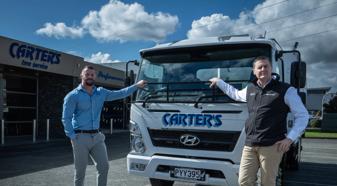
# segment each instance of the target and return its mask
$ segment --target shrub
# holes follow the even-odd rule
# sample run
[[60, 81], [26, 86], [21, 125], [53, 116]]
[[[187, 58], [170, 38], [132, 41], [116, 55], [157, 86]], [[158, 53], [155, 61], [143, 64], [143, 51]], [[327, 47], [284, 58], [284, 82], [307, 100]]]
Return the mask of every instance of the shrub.
[[324, 103], [323, 105], [325, 114], [326, 113], [337, 113], [337, 95], [336, 95], [327, 103]]
[[317, 119], [311, 119], [309, 122], [308, 126], [311, 128], [320, 128], [321, 126], [321, 120]]

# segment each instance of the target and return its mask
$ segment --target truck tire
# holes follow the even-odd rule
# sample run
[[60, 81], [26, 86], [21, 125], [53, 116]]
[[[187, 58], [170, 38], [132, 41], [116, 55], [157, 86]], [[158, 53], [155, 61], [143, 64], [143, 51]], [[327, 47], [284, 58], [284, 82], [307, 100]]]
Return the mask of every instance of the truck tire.
[[275, 185], [278, 186], [283, 186], [283, 177], [284, 169], [281, 165], [278, 170], [278, 176], [277, 174]]
[[289, 170], [298, 170], [300, 165], [301, 153], [301, 140], [299, 140], [299, 142], [295, 144], [292, 145], [287, 153], [286, 164], [286, 169]]
[[289, 170], [297, 170], [299, 169], [300, 159], [300, 154], [296, 153], [298, 152], [298, 148], [300, 147], [296, 146], [294, 147], [293, 148], [293, 154], [290, 158], [289, 165]]
[[150, 179], [151, 186], [172, 186], [174, 183], [174, 181], [165, 180], [150, 178], [149, 181]]
[[286, 153], [283, 157], [278, 169], [278, 173], [276, 177], [275, 185], [278, 186], [283, 186], [284, 184], [283, 179], [284, 181], [284, 172], [286, 169], [286, 163], [287, 155]]

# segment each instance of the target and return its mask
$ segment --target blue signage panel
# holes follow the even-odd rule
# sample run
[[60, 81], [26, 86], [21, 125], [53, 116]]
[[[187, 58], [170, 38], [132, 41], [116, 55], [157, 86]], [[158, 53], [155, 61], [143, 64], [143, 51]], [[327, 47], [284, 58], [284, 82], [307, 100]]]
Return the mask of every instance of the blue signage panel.
[[111, 80], [124, 81], [124, 79], [113, 76], [110, 74], [106, 72], [99, 71], [97, 75], [98, 78], [101, 78], [107, 81], [107, 80]]

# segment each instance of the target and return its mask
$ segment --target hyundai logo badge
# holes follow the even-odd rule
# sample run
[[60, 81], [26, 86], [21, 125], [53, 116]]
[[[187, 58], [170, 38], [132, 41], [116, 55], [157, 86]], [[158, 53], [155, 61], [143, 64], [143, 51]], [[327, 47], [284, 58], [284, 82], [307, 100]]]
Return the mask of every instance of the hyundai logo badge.
[[195, 146], [199, 144], [200, 143], [200, 139], [196, 136], [188, 134], [185, 134], [181, 136], [180, 139], [180, 143], [181, 143], [186, 146]]

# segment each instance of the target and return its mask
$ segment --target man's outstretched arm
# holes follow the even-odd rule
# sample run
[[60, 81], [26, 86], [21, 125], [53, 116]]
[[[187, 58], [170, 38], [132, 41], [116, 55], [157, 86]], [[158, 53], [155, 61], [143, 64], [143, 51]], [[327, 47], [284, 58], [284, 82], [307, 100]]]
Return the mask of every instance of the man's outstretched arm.
[[147, 82], [148, 81], [142, 80], [139, 81], [133, 85], [130, 86], [122, 89], [120, 90], [109, 90], [105, 89], [107, 94], [106, 95], [106, 101], [111, 101], [124, 98], [130, 95], [134, 92], [139, 88], [144, 88], [146, 86]]
[[216, 85], [218, 87], [227, 95], [231, 98], [237, 101], [239, 101], [246, 102], [246, 98], [247, 88], [241, 89], [243, 90], [238, 90], [231, 85], [227, 83], [225, 83], [222, 79], [214, 77], [209, 80], [211, 83], [210, 87], [212, 87]]

